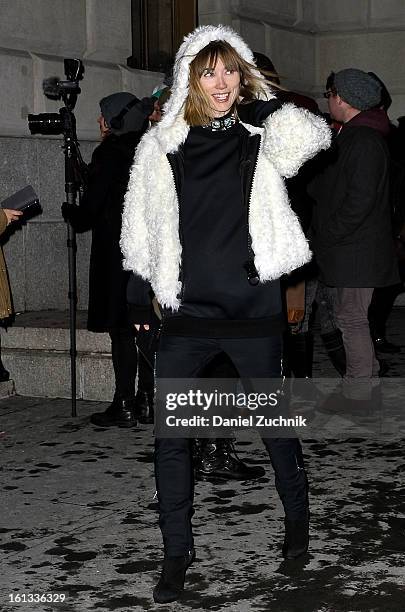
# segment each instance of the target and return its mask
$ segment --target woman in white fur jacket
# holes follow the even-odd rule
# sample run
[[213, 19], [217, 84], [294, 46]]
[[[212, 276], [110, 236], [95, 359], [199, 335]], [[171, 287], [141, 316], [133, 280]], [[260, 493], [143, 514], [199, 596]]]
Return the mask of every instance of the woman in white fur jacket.
[[[162, 331], [156, 366], [157, 386], [161, 378], [193, 378], [216, 355], [223, 351], [230, 357], [242, 378], [275, 378], [281, 375], [281, 341], [283, 325], [279, 278], [310, 260], [310, 250], [299, 223], [289, 204], [283, 178], [295, 175], [302, 164], [331, 143], [329, 129], [322, 119], [290, 104], [280, 105], [254, 64], [252, 53], [236, 32], [225, 26], [202, 26], [186, 37], [176, 56], [172, 95], [166, 106], [162, 121], [144, 136], [136, 152], [125, 201], [121, 242], [125, 269], [133, 272], [132, 286], [137, 287], [142, 279], [149, 283], [164, 312]], [[155, 468], [161, 529], [164, 543], [163, 571], [154, 590], [155, 602], [166, 603], [178, 599], [184, 587], [185, 573], [195, 557], [191, 520], [193, 513], [193, 480], [189, 439], [168, 437], [155, 438]], [[285, 532], [283, 555], [291, 560], [307, 552], [309, 515], [306, 477], [299, 440], [289, 438], [265, 438], [264, 443], [270, 455], [276, 478], [276, 486], [285, 510]], [[147, 329], [150, 305], [135, 298], [148, 292], [133, 291], [130, 284], [128, 293], [135, 323]]]

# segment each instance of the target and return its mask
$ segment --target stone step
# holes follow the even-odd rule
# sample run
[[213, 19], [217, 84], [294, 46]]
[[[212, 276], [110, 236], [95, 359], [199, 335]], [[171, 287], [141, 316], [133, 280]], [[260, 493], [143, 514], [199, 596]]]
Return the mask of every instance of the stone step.
[[[69, 398], [71, 393], [69, 313], [64, 311], [41, 311], [33, 313], [23, 313], [16, 316], [15, 323], [5, 332], [1, 334], [3, 363], [10, 372], [17, 394], [38, 397], [54, 397]], [[77, 312], [76, 344], [77, 352], [76, 364], [77, 398], [98, 401], [111, 401], [114, 391], [110, 339], [108, 334], [88, 332], [85, 328], [86, 312]]]
[[13, 380], [9, 380], [4, 382], [0, 382], [0, 399], [4, 399], [11, 396], [16, 394], [14, 381]]
[[[14, 327], [9, 329], [6, 333], [2, 333], [2, 347], [9, 349], [18, 349], [22, 347], [29, 349], [64, 351], [70, 351], [70, 330], [51, 328], [38, 328]], [[101, 353], [110, 353], [110, 339], [108, 334], [97, 334], [84, 330], [76, 330], [76, 350], [80, 352]]]
[[[12, 349], [24, 348], [28, 350], [35, 349], [44, 350], [70, 351], [69, 313], [64, 311], [40, 311], [33, 313], [29, 312], [18, 314], [12, 326], [2, 333], [1, 340], [3, 348]], [[95, 333], [87, 331], [86, 326], [87, 313], [80, 310], [77, 314], [76, 345], [78, 352], [110, 353], [110, 339], [108, 333]]]

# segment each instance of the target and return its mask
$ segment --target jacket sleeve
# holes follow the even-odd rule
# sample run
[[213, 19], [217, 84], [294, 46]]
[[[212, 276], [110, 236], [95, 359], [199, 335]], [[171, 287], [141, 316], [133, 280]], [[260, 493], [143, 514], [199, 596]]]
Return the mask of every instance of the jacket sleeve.
[[324, 119], [315, 115], [306, 109], [298, 108], [292, 104], [288, 103], [272, 114], [264, 121], [263, 153], [272, 163], [281, 176], [288, 178], [296, 175], [302, 164], [313, 157], [320, 151], [329, 147], [331, 142], [331, 130]]
[[150, 322], [153, 315], [152, 296], [153, 295], [150, 284], [137, 275], [132, 273], [129, 278], [127, 286], [127, 299], [129, 315], [129, 319], [131, 323], [146, 324]]
[[[331, 246], [351, 239], [351, 235], [361, 226], [378, 201], [382, 177], [388, 173], [388, 158], [382, 143], [378, 142], [374, 136], [363, 137], [354, 143], [345, 164], [347, 180], [345, 191], [341, 199], [341, 206], [328, 218], [328, 228], [322, 228], [322, 240], [327, 242]], [[326, 200], [319, 205], [328, 206]]]
[[[147, 216], [151, 214], [148, 206], [150, 190], [153, 190], [156, 173], [156, 166], [159, 162], [156, 158], [154, 142], [150, 137], [150, 133], [146, 133], [136, 150], [133, 164], [131, 169], [127, 192], [124, 201], [120, 245], [123, 256], [123, 265], [124, 269], [135, 273], [148, 282], [151, 278], [150, 259], [150, 250], [149, 245], [152, 238], [150, 234], [151, 221]], [[150, 171], [154, 169], [155, 175]]]
[[237, 106], [237, 112], [240, 120], [244, 123], [259, 127], [261, 126], [267, 117], [277, 110], [281, 108], [282, 103], [274, 97], [267, 101], [259, 100], [255, 100], [251, 102], [242, 103]]

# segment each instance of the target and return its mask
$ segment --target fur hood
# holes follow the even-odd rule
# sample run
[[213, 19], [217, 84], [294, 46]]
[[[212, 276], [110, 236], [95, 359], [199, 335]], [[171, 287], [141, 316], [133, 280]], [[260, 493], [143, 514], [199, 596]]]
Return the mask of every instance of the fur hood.
[[[252, 52], [240, 36], [228, 26], [208, 26], [197, 27], [193, 32], [186, 36], [177, 53], [173, 71], [173, 80], [172, 93], [164, 109], [162, 120], [152, 129], [156, 131], [156, 136], [165, 152], [174, 153], [187, 138], [189, 128], [184, 119], [184, 105], [189, 91], [189, 66], [199, 51], [213, 41], [224, 40], [234, 47], [244, 60], [255, 66], [255, 63]], [[263, 88], [267, 95], [265, 99], [270, 99], [275, 97], [266, 81], [259, 71], [255, 69], [254, 74], [262, 80]]]
[[[255, 63], [252, 52], [240, 36], [233, 30], [229, 27], [221, 25], [217, 26], [200, 26], [190, 34], [186, 36], [176, 55], [173, 73], [173, 79], [172, 94], [165, 107], [164, 116], [158, 127], [160, 131], [173, 125], [179, 117], [183, 116], [183, 106], [188, 94], [189, 78], [189, 68], [190, 64], [198, 53], [200, 51], [211, 42], [221, 40], [228, 42], [239, 54], [243, 59], [251, 64], [255, 65]], [[254, 74], [263, 81], [263, 86], [268, 95], [266, 99], [274, 97], [266, 81], [259, 71], [255, 70]]]
[[[173, 93], [167, 105], [163, 119], [144, 135], [136, 151], [124, 204], [121, 240], [120, 244], [124, 257], [123, 266], [151, 283], [157, 299], [162, 306], [177, 310], [180, 304], [178, 297], [181, 290], [179, 278], [182, 251], [179, 236], [179, 206], [173, 176], [166, 155], [175, 152], [187, 138], [189, 127], [183, 118], [183, 110], [188, 91], [189, 65], [197, 53], [211, 41], [224, 40], [230, 43], [247, 62], [254, 63], [252, 53], [238, 34], [227, 26], [202, 26], [186, 37], [177, 54], [174, 72]], [[249, 133], [261, 135], [261, 145], [251, 192], [249, 227], [256, 266], [262, 282], [275, 279], [307, 263], [311, 257], [308, 244], [295, 214], [290, 208], [283, 177], [293, 177], [305, 161], [330, 145], [330, 130], [325, 121], [304, 109], [298, 109], [292, 104], [285, 104], [265, 120], [262, 128], [244, 124]], [[275, 97], [267, 87], [268, 99]]]

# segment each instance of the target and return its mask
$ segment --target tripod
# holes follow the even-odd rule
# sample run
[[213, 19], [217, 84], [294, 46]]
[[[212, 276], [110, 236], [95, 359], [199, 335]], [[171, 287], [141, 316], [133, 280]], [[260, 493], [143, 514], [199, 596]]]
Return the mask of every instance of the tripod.
[[[28, 114], [28, 123], [31, 134], [53, 135], [63, 134], [64, 140], [63, 150], [65, 157], [65, 191], [67, 204], [75, 206], [77, 199], [84, 187], [86, 174], [86, 166], [81, 156], [76, 133], [76, 121], [73, 111], [80, 91], [79, 82], [83, 77], [84, 69], [83, 62], [79, 59], [64, 59], [64, 67], [66, 80], [61, 80], [57, 77], [52, 77], [43, 81], [44, 94], [50, 99], [63, 101], [64, 105], [57, 113]], [[68, 222], [67, 235], [69, 282], [70, 343], [71, 381], [72, 417], [77, 416], [76, 407], [76, 311], [77, 305], [76, 272], [76, 234], [72, 225]]]
[[[77, 142], [75, 126], [75, 118], [72, 111], [68, 108], [64, 108], [60, 111], [63, 115], [65, 128], [64, 133], [64, 143], [63, 147], [65, 158], [65, 186], [66, 202], [70, 205], [76, 205], [77, 197], [84, 182], [82, 176], [84, 165]], [[68, 293], [69, 303], [70, 354], [71, 386], [72, 418], [77, 416], [76, 403], [77, 388], [76, 365], [76, 321], [77, 297], [76, 253], [77, 251], [76, 232], [72, 226], [68, 221], [67, 228], [68, 266], [69, 278], [69, 289]]]

